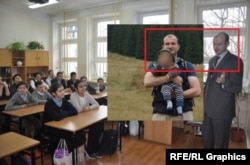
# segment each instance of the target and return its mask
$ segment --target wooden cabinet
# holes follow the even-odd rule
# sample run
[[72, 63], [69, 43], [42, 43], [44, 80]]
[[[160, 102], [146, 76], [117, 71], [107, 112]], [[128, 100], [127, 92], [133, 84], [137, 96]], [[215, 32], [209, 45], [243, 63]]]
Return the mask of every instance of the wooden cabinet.
[[0, 63], [0, 67], [9, 66], [11, 66], [12, 56], [12, 52], [8, 49], [0, 49], [0, 56], [1, 58]]
[[2, 80], [8, 82], [6, 83], [10, 83], [11, 81], [11, 74], [12, 58], [12, 52], [8, 49], [0, 49], [0, 75], [2, 78]]
[[147, 140], [160, 143], [165, 144], [171, 145], [172, 143], [172, 121], [144, 121], [144, 139]]
[[26, 50], [25, 53], [25, 60], [26, 66], [48, 66], [49, 62], [49, 58], [48, 51], [38, 51]]
[[[49, 69], [49, 53], [48, 51], [38, 50], [28, 50], [13, 52], [11, 50], [7, 49], [0, 49], [0, 58], [1, 56], [0, 65], [0, 73], [4, 80], [5, 80], [9, 83], [12, 83], [12, 76], [16, 74], [20, 74], [22, 78], [25, 82], [29, 83], [32, 78], [33, 80], [33, 74], [37, 72], [41, 73], [43, 79], [45, 79], [47, 75], [46, 75]], [[17, 65], [18, 61], [22, 63], [22, 65]]]

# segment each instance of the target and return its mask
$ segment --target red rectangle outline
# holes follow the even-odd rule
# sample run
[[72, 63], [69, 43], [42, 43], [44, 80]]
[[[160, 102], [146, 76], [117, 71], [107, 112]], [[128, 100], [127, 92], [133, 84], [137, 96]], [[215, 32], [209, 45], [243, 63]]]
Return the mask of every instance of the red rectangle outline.
[[237, 43], [238, 41], [237, 49], [238, 47], [237, 55], [238, 59], [237, 60], [238, 64], [237, 66], [237, 70], [170, 70], [173, 72], [240, 72], [240, 28], [144, 28], [144, 72], [168, 72], [168, 70], [153, 70], [155, 71], [149, 70], [147, 68], [147, 31], [158, 31], [175, 30], [181, 30], [185, 31], [198, 30], [204, 30], [202, 31], [209, 30], [207, 31], [212, 30], [218, 30], [222, 31], [229, 30], [233, 31], [234, 29], [237, 33]]

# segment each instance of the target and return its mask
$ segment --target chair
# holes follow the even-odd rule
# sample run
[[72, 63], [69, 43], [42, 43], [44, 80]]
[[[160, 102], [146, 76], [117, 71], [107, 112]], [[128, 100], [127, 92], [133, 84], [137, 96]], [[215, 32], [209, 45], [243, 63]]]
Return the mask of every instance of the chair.
[[[184, 125], [189, 126], [190, 126], [191, 129], [187, 129], [188, 135], [186, 142], [186, 145], [187, 147], [190, 141], [190, 139], [192, 139], [198, 136], [199, 137], [203, 136], [202, 135], [202, 131], [201, 126], [202, 128], [202, 122], [196, 121], [188, 121], [184, 123]], [[195, 144], [194, 142], [193, 144]]]

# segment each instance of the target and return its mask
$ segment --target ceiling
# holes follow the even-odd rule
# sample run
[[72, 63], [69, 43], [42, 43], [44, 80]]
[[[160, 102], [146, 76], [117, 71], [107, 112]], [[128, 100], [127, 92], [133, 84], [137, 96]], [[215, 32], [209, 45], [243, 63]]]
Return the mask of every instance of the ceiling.
[[65, 11], [73, 10], [77, 10], [91, 7], [96, 6], [112, 3], [119, 1], [117, 0], [60, 0], [60, 2], [56, 4], [50, 5], [52, 6], [47, 6], [35, 9], [30, 9], [26, 6], [30, 3], [29, 2], [28, 0], [0, 0], [0, 4], [1, 6], [3, 5], [8, 8], [12, 9], [16, 11], [28, 14], [40, 14], [51, 15], [55, 15], [59, 13], [63, 13]]

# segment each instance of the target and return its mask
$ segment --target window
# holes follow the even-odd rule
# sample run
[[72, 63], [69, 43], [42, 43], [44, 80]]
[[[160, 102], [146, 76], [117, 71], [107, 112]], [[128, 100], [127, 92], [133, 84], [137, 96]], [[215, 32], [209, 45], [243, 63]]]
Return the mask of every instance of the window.
[[90, 58], [92, 58], [92, 64], [91, 77], [92, 80], [96, 80], [97, 78], [102, 77], [105, 79], [107, 78], [107, 35], [107, 30], [108, 24], [118, 24], [121, 22], [118, 20], [114, 20], [111, 18], [108, 18], [104, 19], [96, 19], [94, 22], [94, 27], [96, 27], [97, 28], [93, 31], [94, 41], [93, 51], [94, 55]]
[[[246, 5], [240, 3], [238, 4], [229, 5], [227, 4], [220, 4], [200, 7], [198, 11], [198, 16], [200, 16], [198, 22], [203, 24], [205, 28], [240, 28], [240, 54], [243, 60], [246, 56], [245, 51], [245, 41], [246, 37], [245, 37], [247, 29], [246, 30], [247, 24], [247, 9]], [[208, 62], [210, 58], [214, 55], [213, 44], [213, 37], [220, 31], [206, 30], [204, 32], [204, 66], [207, 71], [208, 67]], [[238, 54], [238, 50], [237, 33], [236, 31], [231, 30], [225, 31], [229, 34], [230, 38], [230, 43], [228, 48], [231, 53]], [[206, 79], [207, 73], [204, 73], [204, 80]]]
[[62, 63], [61, 70], [64, 71], [64, 78], [68, 79], [70, 76], [70, 72], [74, 71], [77, 72], [77, 61], [78, 47], [77, 42], [78, 34], [78, 30], [76, 22], [71, 22], [73, 23], [63, 24], [61, 26], [61, 41], [62, 45], [61, 49]]
[[169, 24], [169, 15], [165, 12], [151, 12], [149, 13], [143, 13], [139, 15], [140, 17], [140, 23], [145, 24]]

